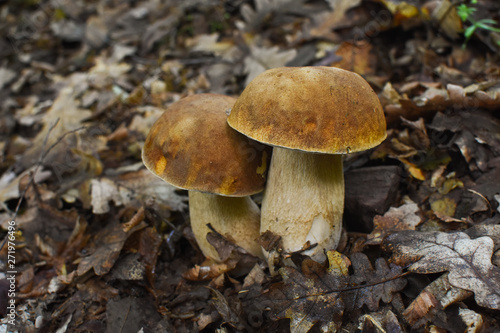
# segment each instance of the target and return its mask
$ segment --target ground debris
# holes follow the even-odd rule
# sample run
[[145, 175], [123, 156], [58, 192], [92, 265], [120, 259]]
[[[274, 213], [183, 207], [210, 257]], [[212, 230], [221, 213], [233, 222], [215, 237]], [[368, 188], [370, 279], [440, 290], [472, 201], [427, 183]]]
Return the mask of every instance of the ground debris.
[[[452, 1], [335, 0], [323, 1], [286, 0], [220, 1], [189, 0], [83, 1], [0, 1], [0, 59], [0, 217], [0, 263], [0, 331], [38, 332], [214, 332], [269, 332], [346, 331], [389, 332], [499, 331], [500, 249], [500, 91], [499, 40], [500, 5], [494, 1], [456, 3]], [[278, 235], [264, 234], [259, 241], [272, 255], [272, 268], [213, 231], [208, 238], [221, 255], [223, 263], [207, 262], [196, 245], [189, 223], [187, 192], [170, 186], [144, 168], [140, 155], [149, 128], [170, 104], [186, 96], [202, 93], [219, 93], [237, 97], [254, 76], [276, 66], [337, 66], [361, 74], [378, 94], [387, 118], [388, 139], [370, 151], [347, 155], [344, 160], [346, 193], [343, 235], [340, 248], [328, 251], [328, 263], [312, 262], [303, 252], [283, 253]], [[15, 298], [9, 296], [9, 256], [15, 251]], [[16, 325], [7, 325], [9, 299], [15, 299]], [[261, 194], [252, 197], [260, 204]]]

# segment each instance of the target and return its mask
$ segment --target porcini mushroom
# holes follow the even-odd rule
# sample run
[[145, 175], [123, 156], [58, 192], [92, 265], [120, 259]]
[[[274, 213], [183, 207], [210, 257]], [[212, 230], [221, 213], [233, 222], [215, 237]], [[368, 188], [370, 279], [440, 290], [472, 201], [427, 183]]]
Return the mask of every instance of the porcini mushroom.
[[324, 249], [330, 250], [337, 247], [341, 235], [344, 198], [342, 155], [371, 148], [382, 142], [386, 136], [386, 125], [383, 110], [377, 96], [368, 83], [359, 74], [332, 67], [284, 67], [267, 70], [252, 80], [237, 100], [228, 118], [228, 123], [232, 128], [253, 139], [274, 147], [261, 209], [261, 233], [268, 230], [282, 237], [283, 250], [290, 252], [301, 250], [308, 243], [318, 245], [304, 253], [316, 260], [324, 260]]
[[206, 257], [221, 261], [217, 251], [207, 240], [206, 236], [209, 231], [207, 224], [211, 224], [216, 231], [257, 257], [263, 257], [261, 248], [257, 240], [259, 236], [260, 210], [249, 196], [263, 190], [266, 165], [266, 153], [262, 146], [230, 128], [226, 121], [227, 115], [226, 111], [232, 107], [236, 99], [232, 97], [215, 94], [200, 94], [184, 98], [172, 104], [153, 125], [146, 139], [142, 154], [143, 162], [150, 171], [165, 181], [179, 188], [189, 190], [189, 207], [191, 226], [198, 245]]

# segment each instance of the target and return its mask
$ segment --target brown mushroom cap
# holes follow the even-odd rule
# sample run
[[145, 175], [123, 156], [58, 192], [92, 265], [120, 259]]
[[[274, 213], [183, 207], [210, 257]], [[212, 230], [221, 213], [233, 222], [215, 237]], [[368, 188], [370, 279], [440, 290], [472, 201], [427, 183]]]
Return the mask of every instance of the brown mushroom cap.
[[149, 170], [170, 184], [183, 189], [194, 190], [228, 196], [247, 196], [262, 191], [265, 181], [264, 176], [267, 163], [267, 155], [262, 146], [230, 128], [227, 124], [227, 116], [226, 111], [232, 107], [236, 99], [232, 97], [215, 94], [200, 94], [184, 98], [172, 104], [153, 125], [146, 139], [142, 154], [143, 162]]
[[270, 145], [312, 152], [338, 154], [360, 151], [374, 147], [386, 138], [386, 124], [383, 110], [376, 94], [365, 80], [355, 73], [332, 67], [283, 67], [268, 70], [253, 79], [240, 96], [231, 111], [228, 122], [231, 127], [253, 139]]

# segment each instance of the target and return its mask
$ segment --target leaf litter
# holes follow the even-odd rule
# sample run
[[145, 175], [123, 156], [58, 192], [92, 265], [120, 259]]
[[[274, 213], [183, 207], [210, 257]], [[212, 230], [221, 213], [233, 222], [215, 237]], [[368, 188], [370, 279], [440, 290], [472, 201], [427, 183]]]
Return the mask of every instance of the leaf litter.
[[[470, 28], [471, 21], [462, 22], [452, 1], [328, 1], [276, 0], [207, 2], [198, 0], [161, 2], [143, 0], [132, 3], [21, 1], [0, 4], [4, 37], [0, 42], [0, 243], [7, 239], [8, 221], [16, 220], [17, 318], [11, 332], [119, 331], [273, 331], [284, 332], [331, 331], [498, 331], [500, 239], [500, 125], [498, 111], [500, 104], [499, 37], [495, 31], [476, 29], [464, 48], [464, 29]], [[379, 95], [388, 121], [388, 138], [375, 150], [346, 156], [346, 209], [343, 239], [337, 253], [329, 250], [327, 263], [316, 263], [299, 253], [276, 253], [276, 276], [268, 267], [216, 233], [210, 235], [211, 241], [227, 261], [217, 264], [205, 261], [190, 230], [186, 192], [170, 187], [143, 168], [140, 153], [147, 131], [167, 106], [185, 96], [198, 93], [214, 92], [237, 96], [251, 79], [266, 69], [290, 64], [335, 66], [356, 72], [364, 77]], [[475, 3], [475, 20], [488, 19], [500, 22], [497, 2]], [[0, 329], [7, 328], [5, 275], [0, 272]], [[5, 272], [7, 247], [0, 249], [0, 266]], [[279, 250], [279, 241], [271, 237], [273, 246]]]

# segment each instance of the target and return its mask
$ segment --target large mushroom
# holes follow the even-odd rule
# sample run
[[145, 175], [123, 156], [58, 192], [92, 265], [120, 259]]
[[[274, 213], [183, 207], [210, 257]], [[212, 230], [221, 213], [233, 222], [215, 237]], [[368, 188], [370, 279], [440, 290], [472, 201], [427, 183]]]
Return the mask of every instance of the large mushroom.
[[257, 240], [259, 236], [260, 210], [249, 196], [263, 190], [267, 160], [266, 153], [262, 146], [233, 130], [226, 124], [227, 112], [233, 105], [236, 99], [232, 97], [215, 94], [200, 94], [184, 98], [172, 104], [153, 125], [146, 139], [142, 154], [143, 162], [150, 171], [165, 181], [179, 188], [189, 190], [189, 207], [192, 230], [199, 246], [206, 257], [220, 261], [217, 251], [205, 238], [210, 229], [206, 225], [211, 224], [215, 230], [255, 256], [263, 257], [261, 248]]
[[304, 253], [316, 260], [324, 260], [324, 250], [336, 249], [341, 235], [344, 200], [344, 188], [342, 155], [369, 149], [381, 143], [386, 138], [386, 124], [383, 110], [377, 96], [368, 83], [359, 74], [332, 67], [284, 67], [267, 70], [252, 80], [237, 100], [228, 118], [228, 123], [232, 128], [253, 139], [274, 147], [261, 209], [261, 233], [268, 230], [281, 237], [284, 251], [291, 252], [301, 250], [309, 243], [318, 245]]

